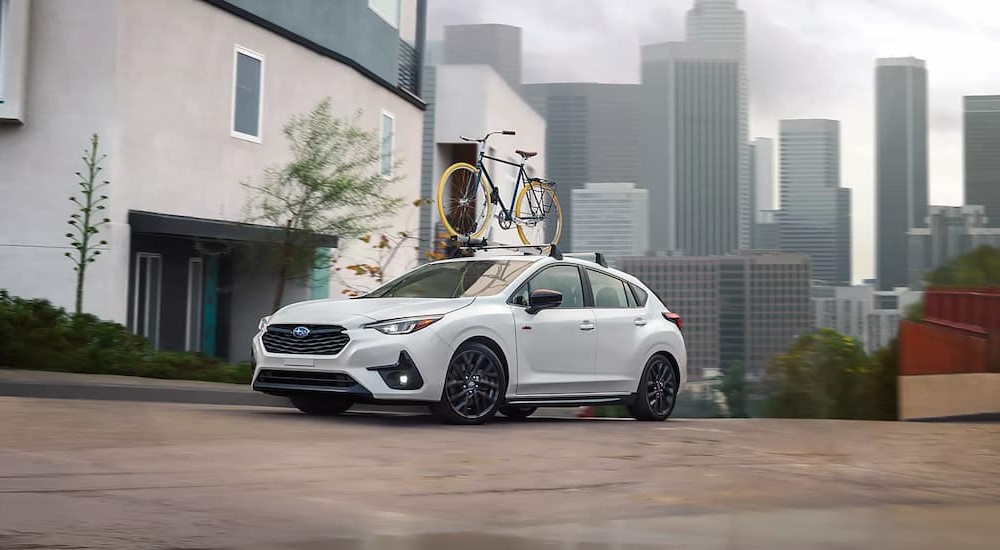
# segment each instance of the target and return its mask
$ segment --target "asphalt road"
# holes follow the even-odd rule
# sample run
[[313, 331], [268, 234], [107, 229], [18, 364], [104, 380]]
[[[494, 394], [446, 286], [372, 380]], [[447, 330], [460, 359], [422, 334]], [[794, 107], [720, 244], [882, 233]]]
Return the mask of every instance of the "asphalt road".
[[480, 427], [441, 427], [427, 415], [368, 413], [335, 418], [312, 418], [287, 408], [0, 397], [0, 548], [255, 549], [572, 548], [769, 548], [997, 549], [1000, 532], [1000, 425], [766, 420], [679, 420], [658, 423], [612, 420], [540, 418], [523, 422], [499, 421]]

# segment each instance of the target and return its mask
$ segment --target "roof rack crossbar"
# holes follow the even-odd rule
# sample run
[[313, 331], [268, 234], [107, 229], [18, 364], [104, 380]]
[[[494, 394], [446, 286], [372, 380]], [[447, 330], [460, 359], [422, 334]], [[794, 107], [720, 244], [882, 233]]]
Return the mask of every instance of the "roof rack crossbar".
[[549, 256], [559, 260], [563, 259], [563, 255], [558, 249], [555, 243], [538, 245], [490, 245], [486, 239], [476, 239], [465, 236], [453, 236], [449, 239], [455, 243], [459, 249], [480, 250], [519, 250], [523, 249], [536, 250], [540, 253], [547, 250]]

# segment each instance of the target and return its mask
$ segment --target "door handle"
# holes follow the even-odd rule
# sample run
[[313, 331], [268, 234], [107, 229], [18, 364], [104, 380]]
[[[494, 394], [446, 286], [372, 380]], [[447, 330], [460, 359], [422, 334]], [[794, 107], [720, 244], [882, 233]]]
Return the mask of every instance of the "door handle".
[[588, 331], [593, 330], [596, 328], [593, 322], [589, 321], [583, 321], [580, 326], [580, 330]]
[[636, 318], [634, 321], [634, 325], [637, 326], [644, 326], [648, 323], [647, 322], [644, 318]]

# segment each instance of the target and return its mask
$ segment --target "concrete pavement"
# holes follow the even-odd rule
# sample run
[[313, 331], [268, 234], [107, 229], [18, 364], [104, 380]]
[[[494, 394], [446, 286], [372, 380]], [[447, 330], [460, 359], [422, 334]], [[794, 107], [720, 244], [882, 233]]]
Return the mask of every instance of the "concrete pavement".
[[354, 414], [339, 418], [312, 418], [287, 408], [40, 399], [0, 397], [0, 548], [263, 549], [392, 548], [791, 548], [995, 548], [1000, 536], [1000, 426], [993, 424], [930, 424], [780, 420], [675, 420], [662, 423], [541, 417], [524, 422], [499, 421], [478, 427], [444, 427], [422, 414]]

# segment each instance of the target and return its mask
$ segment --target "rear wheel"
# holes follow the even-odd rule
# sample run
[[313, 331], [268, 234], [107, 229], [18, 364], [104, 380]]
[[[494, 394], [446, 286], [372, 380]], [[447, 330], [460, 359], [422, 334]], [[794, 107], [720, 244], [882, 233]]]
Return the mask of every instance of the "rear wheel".
[[492, 211], [492, 204], [486, 180], [481, 177], [475, 166], [460, 161], [448, 167], [439, 180], [437, 195], [437, 204], [439, 217], [449, 236], [467, 235], [473, 238], [479, 238], [485, 233], [489, 225], [489, 218]]
[[504, 406], [499, 409], [499, 413], [506, 417], [513, 419], [524, 419], [533, 414], [537, 409], [537, 407], [515, 406]]
[[500, 360], [490, 348], [477, 342], [470, 342], [462, 345], [454, 355], [449, 365], [441, 398], [439, 402], [431, 406], [431, 411], [440, 419], [451, 424], [481, 424], [493, 416], [497, 411], [506, 391], [507, 383], [506, 376]]
[[635, 402], [629, 406], [629, 410], [633, 417], [639, 420], [662, 421], [669, 417], [673, 410], [676, 400], [679, 383], [677, 373], [669, 359], [663, 355], [658, 354], [649, 359], [643, 371], [637, 390]]
[[291, 396], [292, 404], [302, 412], [310, 415], [327, 416], [338, 415], [346, 411], [353, 405], [353, 401], [337, 397], [307, 396]]
[[549, 185], [536, 180], [531, 180], [520, 190], [515, 200], [513, 212], [515, 219], [518, 234], [523, 244], [529, 245], [556, 244], [561, 236], [563, 218], [560, 204], [554, 189]]

